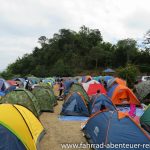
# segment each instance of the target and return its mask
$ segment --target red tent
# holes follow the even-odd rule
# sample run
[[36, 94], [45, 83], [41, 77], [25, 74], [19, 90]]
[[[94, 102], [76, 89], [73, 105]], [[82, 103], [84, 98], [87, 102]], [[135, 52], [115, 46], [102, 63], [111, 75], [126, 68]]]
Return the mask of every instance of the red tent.
[[17, 85], [16, 81], [11, 80], [7, 80], [7, 81], [10, 85], [15, 86]]
[[94, 95], [96, 94], [99, 89], [100, 91], [100, 93], [105, 94], [106, 94], [106, 91], [103, 85], [101, 84], [93, 83], [95, 84], [90, 84], [88, 89], [87, 93], [89, 96]]

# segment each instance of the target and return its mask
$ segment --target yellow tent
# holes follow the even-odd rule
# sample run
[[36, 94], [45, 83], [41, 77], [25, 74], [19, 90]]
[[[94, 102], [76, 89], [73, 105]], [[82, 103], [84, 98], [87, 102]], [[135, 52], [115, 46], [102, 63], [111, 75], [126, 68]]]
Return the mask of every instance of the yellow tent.
[[6, 128], [10, 131], [20, 140], [27, 150], [36, 150], [37, 148], [37, 144], [38, 144], [40, 139], [44, 132], [44, 129], [39, 120], [33, 115], [34, 114], [24, 107], [19, 105], [5, 104], [1, 104], [0, 107], [0, 125], [4, 126]]

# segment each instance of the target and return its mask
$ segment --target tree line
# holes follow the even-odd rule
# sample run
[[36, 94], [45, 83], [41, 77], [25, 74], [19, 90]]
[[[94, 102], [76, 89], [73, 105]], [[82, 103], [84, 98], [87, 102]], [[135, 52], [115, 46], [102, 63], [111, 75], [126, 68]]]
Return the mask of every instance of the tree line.
[[48, 38], [42, 35], [38, 40], [41, 46], [39, 47], [35, 47], [31, 54], [25, 54], [22, 58], [18, 58], [15, 62], [9, 65], [6, 70], [0, 73], [1, 76], [5, 78], [16, 76], [23, 76], [32, 75], [40, 77], [53, 76], [70, 76], [77, 75], [86, 71], [91, 71], [98, 70], [102, 68], [110, 67], [116, 69], [114, 68], [124, 67], [128, 64], [132, 64], [138, 67], [140, 72], [149, 73], [150, 69], [149, 65], [150, 63], [150, 31], [146, 32], [145, 38], [143, 42], [144, 47], [142, 48], [138, 47], [136, 40], [128, 38], [128, 39], [119, 40], [116, 45], [105, 41], [104, 41], [99, 29], [91, 29], [83, 25], [78, 32], [68, 29], [60, 29], [58, 33], [55, 33], [52, 38]]

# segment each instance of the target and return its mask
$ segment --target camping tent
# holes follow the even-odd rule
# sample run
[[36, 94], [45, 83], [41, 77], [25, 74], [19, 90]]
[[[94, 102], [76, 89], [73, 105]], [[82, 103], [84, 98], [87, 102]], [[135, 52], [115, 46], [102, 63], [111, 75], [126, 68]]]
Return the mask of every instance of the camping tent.
[[100, 83], [104, 84], [104, 82], [107, 83], [112, 79], [115, 77], [111, 76], [107, 75], [108, 76], [101, 76], [101, 78], [99, 80]]
[[82, 82], [85, 83], [89, 81], [90, 80], [92, 80], [92, 77], [89, 75], [85, 76], [82, 77]]
[[46, 83], [41, 82], [37, 85], [35, 86], [41, 87], [47, 89], [50, 95], [51, 101], [53, 101], [54, 106], [58, 104], [57, 101], [57, 99], [54, 93], [53, 88]]
[[10, 87], [9, 83], [7, 83], [4, 79], [0, 78], [0, 91], [4, 92], [4, 91]]
[[90, 96], [94, 95], [98, 92], [96, 91], [100, 91], [100, 93], [105, 94], [106, 94], [106, 91], [103, 85], [99, 83], [100, 84], [95, 83], [94, 84], [90, 84], [88, 89], [87, 94]]
[[131, 90], [127, 87], [122, 85], [114, 84], [108, 91], [107, 95], [111, 98], [112, 102], [116, 105], [132, 104], [139, 105], [140, 105], [140, 101], [139, 101]]
[[[145, 101], [148, 97], [150, 99], [150, 81], [145, 81], [141, 82], [135, 86], [136, 88], [136, 93], [138, 98], [143, 102], [145, 102]], [[149, 94], [149, 97], [146, 96], [148, 96]]]
[[92, 79], [97, 81], [101, 81], [99, 80], [103, 77], [101, 76], [95, 76], [97, 77], [93, 77]]
[[17, 82], [18, 83], [20, 88], [23, 88], [25, 84], [25, 82], [26, 82], [24, 78], [14, 78], [13, 80]]
[[45, 83], [47, 83], [52, 86], [53, 85], [55, 84], [55, 79], [51, 77], [47, 77], [49, 78], [46, 78], [42, 81]]
[[26, 78], [33, 84], [38, 84], [40, 81], [40, 79], [36, 77], [33, 76], [31, 77]]
[[18, 104], [23, 106], [27, 108], [33, 112], [36, 116], [39, 116], [40, 114], [40, 107], [36, 98], [31, 92], [24, 89], [17, 89], [9, 93], [1, 99], [0, 103], [5, 103]]
[[117, 84], [126, 86], [127, 85], [126, 81], [122, 79], [117, 77], [118, 78], [112, 78], [112, 79], [108, 81], [107, 86], [107, 88], [110, 88], [113, 84]]
[[109, 97], [103, 94], [99, 94], [97, 95], [92, 97], [92, 98], [89, 104], [89, 108], [90, 114], [93, 114], [100, 111], [101, 110], [105, 109], [114, 111], [115, 109], [116, 111], [116, 108], [112, 102], [109, 98]]
[[16, 86], [17, 85], [16, 81], [12, 80], [7, 80], [7, 84], [8, 83], [13, 86]]
[[70, 94], [67, 96], [65, 101], [64, 102], [63, 107], [61, 113], [61, 115], [65, 115], [78, 116], [89, 116], [89, 114], [87, 106], [85, 102], [85, 100], [83, 96], [78, 92], [73, 92], [75, 93]]
[[[105, 112], [99, 112], [92, 116], [87, 122], [83, 130], [84, 133], [90, 144], [101, 144], [101, 147], [94, 148], [97, 150], [106, 149], [110, 150], [115, 148], [110, 147], [110, 144], [110, 143], [115, 144], [124, 144], [124, 145], [129, 144], [137, 144], [137, 143], [142, 145], [143, 144], [150, 144], [150, 136], [139, 126], [130, 118], [123, 113], [122, 112], [113, 111], [109, 111]], [[128, 148], [121, 145], [120, 146], [122, 147], [118, 147], [115, 149], [120, 150], [125, 150]], [[141, 150], [146, 149], [141, 146], [138, 150]], [[103, 147], [104, 145], [109, 147]], [[133, 148], [134, 150], [137, 148]], [[130, 149], [129, 146], [128, 149]]]
[[40, 106], [41, 111], [48, 111], [53, 112], [54, 110], [53, 111], [54, 101], [52, 101], [51, 96], [49, 91], [50, 90], [43, 87], [37, 86], [35, 86], [33, 90], [32, 91], [32, 92], [35, 96], [38, 101], [38, 102]]
[[103, 71], [105, 73], [115, 73], [115, 70], [111, 69], [112, 68], [108, 68]]
[[69, 93], [78, 92], [82, 94], [87, 104], [89, 101], [89, 97], [84, 89], [81, 84], [75, 83], [71, 86]]
[[68, 80], [64, 81], [64, 95], [66, 96], [69, 92], [72, 85], [73, 83], [74, 85], [74, 81], [72, 80]]
[[143, 128], [145, 128], [150, 134], [150, 105], [149, 105], [142, 116], [141, 115], [140, 122]]
[[99, 84], [99, 82], [95, 80], [91, 80], [86, 83], [82, 83], [82, 85], [85, 91], [87, 92], [90, 84]]
[[0, 138], [1, 136], [0, 145], [0, 149], [7, 150], [37, 150], [39, 142], [42, 137], [44, 132], [44, 128], [43, 127], [37, 118], [27, 109], [19, 105], [3, 104], [1, 104], [0, 107]]

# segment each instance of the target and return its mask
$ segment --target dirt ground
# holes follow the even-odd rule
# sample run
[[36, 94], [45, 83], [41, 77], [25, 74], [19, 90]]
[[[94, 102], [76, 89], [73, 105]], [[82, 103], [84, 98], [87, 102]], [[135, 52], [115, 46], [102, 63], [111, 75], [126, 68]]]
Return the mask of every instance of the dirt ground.
[[[43, 125], [46, 130], [46, 133], [40, 143], [40, 149], [43, 150], [62, 150], [61, 144], [66, 143], [71, 143], [80, 144], [82, 141], [82, 143], [86, 143], [86, 139], [83, 136], [83, 134], [80, 127], [81, 126], [81, 122], [79, 121], [60, 121], [58, 117], [59, 117], [59, 115], [62, 105], [63, 102], [62, 101], [58, 101], [58, 105], [55, 108], [54, 113], [43, 113], [40, 117], [40, 119]], [[69, 150], [68, 147], [67, 149]], [[71, 148], [70, 150], [72, 150]], [[79, 148], [78, 150], [80, 150]], [[87, 148], [86, 150], [88, 150]]]

